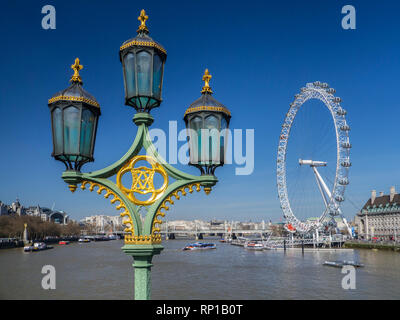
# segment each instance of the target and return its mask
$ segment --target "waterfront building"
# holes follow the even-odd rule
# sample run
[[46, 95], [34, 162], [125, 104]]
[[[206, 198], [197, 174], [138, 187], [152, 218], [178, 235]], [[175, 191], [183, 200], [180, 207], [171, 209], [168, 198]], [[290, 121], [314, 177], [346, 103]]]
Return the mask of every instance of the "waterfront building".
[[384, 195], [382, 191], [377, 197], [376, 190], [373, 190], [370, 197], [363, 207], [360, 212], [358, 212], [355, 218], [355, 223], [358, 230], [358, 235], [360, 239], [374, 240], [378, 239], [387, 240], [396, 240], [399, 238], [400, 226], [400, 194], [396, 193], [394, 186], [391, 186], [389, 195]]
[[122, 217], [118, 216], [95, 215], [83, 218], [80, 222], [85, 225], [90, 225], [97, 229], [95, 230], [98, 232], [119, 231], [124, 229], [122, 225]]
[[67, 224], [69, 220], [69, 216], [63, 211], [53, 210], [45, 207], [41, 207], [38, 205], [36, 206], [32, 206], [27, 208], [26, 211], [26, 215], [34, 216], [39, 217], [43, 220], [41, 221], [47, 221], [65, 225], [66, 224]]
[[31, 206], [26, 209], [26, 214], [31, 216], [40, 217], [43, 221], [47, 221], [47, 215], [43, 212], [42, 208], [38, 205], [36, 206]]
[[199, 220], [190, 221], [182, 220], [176, 220], [172, 221], [167, 221], [161, 225], [162, 230], [165, 231], [168, 226], [168, 230], [184, 231], [201, 230], [210, 230], [210, 224], [206, 222]]
[[44, 221], [47, 221], [62, 224], [67, 224], [69, 220], [69, 216], [63, 211], [57, 211], [37, 205], [35, 206], [31, 206], [26, 208], [21, 205], [18, 198], [10, 205], [6, 205], [0, 201], [0, 215], [11, 215], [13, 214], [21, 216], [25, 215], [39, 217]]
[[12, 213], [16, 214], [20, 216], [25, 214], [25, 209], [20, 203], [18, 198], [17, 197], [16, 201], [11, 204], [10, 208]]
[[192, 231], [196, 230], [200, 231], [205, 230], [210, 230], [214, 232], [232, 230], [269, 230], [272, 224], [266, 224], [265, 221], [257, 222], [250, 222], [228, 221], [218, 221], [214, 219], [208, 222], [200, 220], [189, 221], [183, 220], [165, 221], [161, 226], [162, 231], [166, 231], [166, 228], [171, 231], [171, 230], [182, 231]]
[[3, 215], [8, 215], [9, 213], [9, 206], [7, 206], [7, 205], [0, 201], [0, 216]]

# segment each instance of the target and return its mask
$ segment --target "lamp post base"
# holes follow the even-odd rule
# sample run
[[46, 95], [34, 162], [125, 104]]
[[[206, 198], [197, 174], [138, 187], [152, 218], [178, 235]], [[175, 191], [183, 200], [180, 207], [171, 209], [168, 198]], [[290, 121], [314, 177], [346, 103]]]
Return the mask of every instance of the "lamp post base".
[[151, 274], [152, 260], [153, 256], [159, 254], [163, 249], [163, 245], [131, 245], [127, 244], [129, 245], [125, 245], [121, 248], [124, 252], [126, 254], [133, 257], [134, 261], [133, 265], [134, 269], [134, 300], [149, 300], [151, 296]]

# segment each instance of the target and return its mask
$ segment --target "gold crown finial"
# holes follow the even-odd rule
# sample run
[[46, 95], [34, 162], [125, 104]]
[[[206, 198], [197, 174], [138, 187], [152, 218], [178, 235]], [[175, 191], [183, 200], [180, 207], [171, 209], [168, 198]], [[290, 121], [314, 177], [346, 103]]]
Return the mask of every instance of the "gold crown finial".
[[80, 61], [78, 57], [77, 59], [76, 57], [75, 62], [71, 67], [74, 71], [74, 75], [72, 76], [70, 81], [73, 82], [77, 82], [82, 83], [82, 80], [79, 74], [79, 71], [83, 69], [83, 67], [84, 66], [80, 65]]
[[204, 87], [202, 89], [201, 93], [212, 93], [211, 86], [210, 88], [209, 83], [212, 77], [208, 70], [209, 69], [206, 69], [204, 74], [202, 78], [202, 79], [205, 83]]
[[138, 18], [138, 19], [141, 23], [137, 31], [138, 33], [141, 32], [149, 32], [149, 31], [146, 25], [146, 21], [148, 20], [148, 15], [147, 17], [146, 13], [144, 9], [142, 9], [139, 17]]

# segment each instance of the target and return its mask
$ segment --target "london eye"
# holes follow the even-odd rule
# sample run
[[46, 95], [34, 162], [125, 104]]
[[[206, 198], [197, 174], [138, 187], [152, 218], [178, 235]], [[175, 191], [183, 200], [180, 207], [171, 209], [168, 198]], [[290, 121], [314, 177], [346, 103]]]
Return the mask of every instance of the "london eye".
[[290, 232], [309, 233], [319, 229], [332, 227], [336, 226], [336, 218], [341, 217], [348, 230], [350, 230], [346, 220], [341, 211], [340, 207], [344, 199], [345, 188], [349, 184], [348, 173], [351, 166], [350, 157], [351, 144], [349, 138], [350, 127], [346, 121], [346, 110], [341, 107], [341, 98], [335, 96], [335, 90], [327, 84], [317, 81], [304, 86], [292, 102], [283, 122], [279, 141], [277, 159], [277, 186], [280, 203], [286, 223], [285, 228]]

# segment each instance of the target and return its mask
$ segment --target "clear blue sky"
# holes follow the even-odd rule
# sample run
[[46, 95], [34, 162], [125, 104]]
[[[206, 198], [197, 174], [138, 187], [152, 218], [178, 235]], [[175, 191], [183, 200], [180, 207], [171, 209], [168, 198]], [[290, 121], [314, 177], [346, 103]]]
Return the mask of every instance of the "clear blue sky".
[[[344, 214], [351, 219], [357, 210], [368, 198], [372, 189], [388, 192], [391, 184], [400, 189], [399, 119], [400, 115], [398, 94], [400, 69], [399, 22], [400, 3], [396, 1], [156, 1], [3, 1], [0, 14], [1, 45], [0, 116], [0, 200], [9, 204], [18, 196], [24, 206], [39, 204], [65, 211], [75, 220], [91, 214], [118, 214], [110, 203], [96, 194], [79, 190], [72, 195], [60, 177], [65, 165], [50, 158], [52, 149], [50, 119], [47, 101], [54, 93], [67, 87], [72, 72], [70, 66], [78, 56], [85, 68], [81, 71], [85, 89], [95, 96], [102, 108], [95, 150], [95, 162], [84, 166], [83, 171], [92, 171], [110, 164], [124, 154], [135, 136], [136, 128], [131, 121], [135, 111], [124, 105], [122, 70], [118, 55], [120, 45], [136, 34], [138, 14], [143, 7], [149, 16], [150, 35], [166, 48], [168, 55], [164, 76], [163, 105], [152, 113], [157, 118], [153, 127], [167, 129], [169, 120], [178, 120], [179, 129], [184, 129], [183, 114], [188, 105], [199, 97], [202, 84], [201, 77], [207, 66], [213, 76], [211, 83], [216, 98], [232, 111], [231, 128], [255, 129], [255, 170], [251, 176], [234, 176], [234, 165], [217, 169], [220, 182], [208, 197], [203, 193], [189, 196], [177, 202], [168, 213], [168, 219], [201, 219], [268, 220], [279, 221], [281, 214], [276, 188], [276, 152], [282, 122], [294, 95], [308, 82], [320, 81], [329, 83], [343, 100], [348, 113], [352, 142], [350, 182], [347, 195], [356, 206], [345, 203]], [[341, 26], [341, 8], [346, 4], [354, 4], [357, 14], [357, 30], [343, 30]], [[56, 30], [42, 30], [41, 25], [41, 7], [50, 3], [56, 7]], [[196, 174], [195, 168], [182, 168]]]

